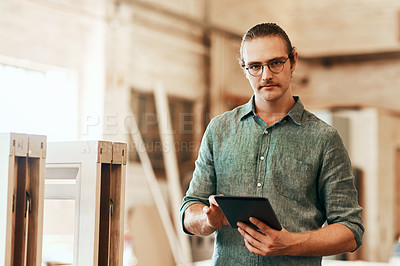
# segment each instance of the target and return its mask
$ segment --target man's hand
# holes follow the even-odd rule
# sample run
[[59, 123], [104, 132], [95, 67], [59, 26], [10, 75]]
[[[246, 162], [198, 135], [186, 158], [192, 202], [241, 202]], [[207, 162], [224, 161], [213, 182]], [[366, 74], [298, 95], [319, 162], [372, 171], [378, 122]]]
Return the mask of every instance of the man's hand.
[[238, 221], [238, 230], [244, 238], [245, 244], [248, 250], [252, 253], [263, 256], [271, 256], [288, 255], [291, 247], [295, 242], [294, 234], [289, 232], [283, 228], [280, 231], [273, 229], [264, 223], [259, 220], [255, 218], [251, 217], [250, 221], [259, 228], [263, 232], [260, 232], [245, 224]]
[[214, 195], [209, 196], [210, 207], [206, 206], [203, 207], [203, 211], [206, 216], [207, 216], [207, 219], [209, 226], [215, 230], [222, 226], [223, 225], [227, 225], [229, 224], [214, 197]]
[[184, 220], [184, 227], [187, 231], [196, 235], [206, 236], [211, 234], [223, 225], [229, 224], [218, 205], [213, 195], [209, 197], [210, 206], [198, 203], [192, 205], [185, 211]]
[[279, 231], [273, 229], [256, 218], [250, 218], [250, 222], [257, 226], [262, 232], [258, 231], [243, 223], [238, 222], [238, 230], [244, 239], [245, 245], [250, 252], [256, 254], [263, 256], [277, 256], [281, 255], [304, 256], [328, 256], [353, 251], [356, 249], [357, 245], [354, 235], [351, 230], [344, 225], [339, 223], [335, 223], [328, 225], [316, 230], [299, 233], [295, 233], [289, 232], [283, 228]]

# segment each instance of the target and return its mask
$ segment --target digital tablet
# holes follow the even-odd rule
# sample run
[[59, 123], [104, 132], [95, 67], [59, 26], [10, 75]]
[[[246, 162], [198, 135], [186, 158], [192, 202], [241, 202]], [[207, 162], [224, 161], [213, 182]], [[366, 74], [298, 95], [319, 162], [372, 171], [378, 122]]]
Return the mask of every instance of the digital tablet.
[[267, 198], [261, 197], [254, 197], [232, 196], [215, 196], [215, 199], [220, 207], [224, 215], [232, 228], [237, 228], [237, 222], [239, 221], [245, 223], [254, 228], [259, 229], [249, 221], [249, 217], [254, 217], [262, 221], [268, 225], [272, 228], [280, 231], [282, 227], [274, 211]]

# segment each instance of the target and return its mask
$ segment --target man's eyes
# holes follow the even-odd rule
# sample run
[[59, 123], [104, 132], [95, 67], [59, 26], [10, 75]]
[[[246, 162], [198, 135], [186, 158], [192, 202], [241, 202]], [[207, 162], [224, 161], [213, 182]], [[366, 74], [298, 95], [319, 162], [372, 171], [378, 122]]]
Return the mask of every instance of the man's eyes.
[[[280, 60], [276, 60], [278, 61], [273, 61], [267, 64], [268, 65], [273, 67], [274, 66], [278, 66], [282, 64], [284, 62]], [[250, 65], [249, 68], [253, 70], [257, 70], [261, 69], [263, 65], [259, 64], [252, 64], [254, 65]]]
[[262, 68], [262, 65], [260, 64], [253, 64], [255, 65], [250, 65], [249, 68], [253, 70], [257, 70]]
[[274, 61], [268, 64], [271, 66], [277, 66], [283, 63], [283, 61], [281, 61], [277, 60], [279, 61]]

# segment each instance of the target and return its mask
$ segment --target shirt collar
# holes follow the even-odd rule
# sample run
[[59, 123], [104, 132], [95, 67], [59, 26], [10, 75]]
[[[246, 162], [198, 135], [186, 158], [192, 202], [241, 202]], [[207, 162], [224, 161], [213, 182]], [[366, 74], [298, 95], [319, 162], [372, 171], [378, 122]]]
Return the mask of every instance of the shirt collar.
[[[298, 125], [301, 125], [301, 122], [304, 110], [304, 106], [298, 96], [293, 96], [293, 97], [296, 102], [295, 104], [285, 117], [290, 117], [292, 121]], [[254, 94], [249, 101], [245, 104], [242, 107], [240, 111], [240, 120], [242, 120], [251, 115], [254, 116], [256, 115], [254, 99]]]
[[240, 115], [239, 116], [241, 121], [245, 118], [251, 115], [253, 116], [256, 115], [255, 109], [254, 98], [255, 96], [253, 95], [249, 101], [245, 104], [242, 107], [240, 111]]
[[296, 102], [294, 106], [292, 108], [288, 113], [287, 116], [291, 118], [293, 122], [297, 124], [297, 125], [301, 125], [301, 122], [304, 111], [304, 106], [298, 96], [295, 96], [293, 97]]

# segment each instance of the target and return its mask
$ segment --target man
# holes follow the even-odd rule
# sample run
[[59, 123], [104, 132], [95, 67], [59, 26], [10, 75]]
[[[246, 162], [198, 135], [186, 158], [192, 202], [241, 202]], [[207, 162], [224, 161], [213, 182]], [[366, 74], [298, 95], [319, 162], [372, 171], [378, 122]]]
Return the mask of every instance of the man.
[[[354, 251], [361, 245], [364, 230], [360, 214], [362, 210], [358, 204], [357, 195], [354, 185], [351, 166], [346, 150], [336, 130], [305, 110], [299, 98], [292, 96], [290, 86], [292, 74], [295, 69], [298, 56], [287, 35], [277, 24], [265, 23], [254, 26], [243, 37], [240, 52], [241, 65], [254, 93], [249, 102], [213, 119], [208, 126], [204, 134], [192, 181], [181, 206], [181, 217], [183, 228], [186, 233], [206, 236], [215, 232], [216, 240], [212, 261], [214, 265], [320, 265], [322, 256]], [[240, 222], [237, 230], [230, 227], [214, 198], [218, 194], [229, 196], [263, 196], [269, 199], [283, 227], [281, 231], [275, 230], [255, 218], [250, 219], [262, 232]]]

